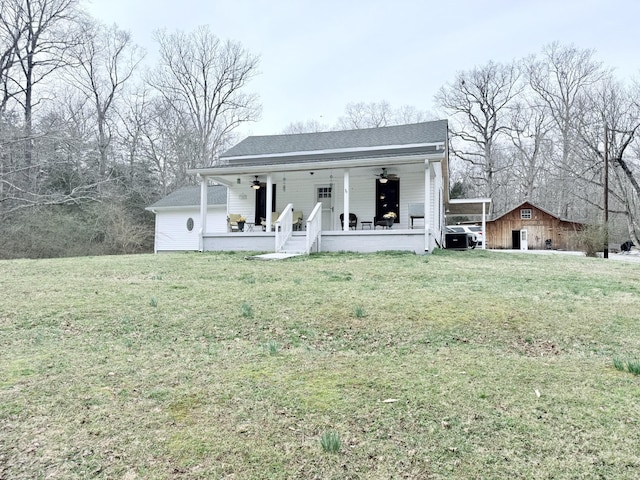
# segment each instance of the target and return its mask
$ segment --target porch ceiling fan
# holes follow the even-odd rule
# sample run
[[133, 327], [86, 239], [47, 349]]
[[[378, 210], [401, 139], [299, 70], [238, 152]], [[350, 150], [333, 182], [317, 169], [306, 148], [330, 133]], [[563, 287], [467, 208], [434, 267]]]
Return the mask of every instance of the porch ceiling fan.
[[387, 169], [384, 166], [381, 173], [375, 176], [379, 179], [380, 183], [387, 183], [388, 180], [397, 180], [398, 178], [397, 174], [388, 173]]

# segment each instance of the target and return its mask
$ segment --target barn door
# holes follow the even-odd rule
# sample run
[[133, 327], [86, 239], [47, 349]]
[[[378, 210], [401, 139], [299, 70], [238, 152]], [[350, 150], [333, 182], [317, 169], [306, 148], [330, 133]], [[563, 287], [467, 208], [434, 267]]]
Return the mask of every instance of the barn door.
[[520, 230], [520, 250], [528, 250], [528, 239], [527, 230]]
[[512, 249], [517, 250], [521, 249], [520, 248], [520, 230], [512, 230]]

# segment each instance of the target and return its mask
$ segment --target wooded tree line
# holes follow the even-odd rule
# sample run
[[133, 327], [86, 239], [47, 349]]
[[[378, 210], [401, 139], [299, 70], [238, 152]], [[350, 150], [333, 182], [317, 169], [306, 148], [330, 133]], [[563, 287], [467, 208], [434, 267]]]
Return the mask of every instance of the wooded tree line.
[[[451, 139], [451, 193], [458, 198], [487, 197], [492, 199], [491, 214], [499, 215], [527, 200], [563, 218], [603, 226], [606, 190], [608, 194], [609, 228], [612, 241], [631, 238], [637, 245], [640, 232], [639, 189], [640, 161], [640, 144], [636, 134], [640, 125], [640, 84], [616, 78], [615, 73], [595, 58], [595, 51], [552, 42], [538, 53], [509, 63], [492, 62], [459, 73], [436, 93], [435, 102], [440, 111], [437, 117], [448, 119]], [[408, 107], [394, 109], [387, 102], [348, 104], [344, 117], [331, 127], [313, 121], [292, 123], [284, 133], [347, 128], [367, 128], [434, 119], [435, 115]]]
[[[156, 61], [144, 63], [145, 52], [134, 44], [129, 33], [91, 18], [75, 0], [0, 0], [0, 257], [37, 257], [150, 251], [153, 239], [153, 217], [143, 209], [161, 196], [195, 180], [186, 174], [187, 169], [213, 165], [220, 153], [237, 141], [237, 127], [260, 116], [260, 103], [248, 84], [257, 73], [259, 59], [236, 42], [218, 39], [206, 26], [190, 32], [155, 32]], [[610, 210], [632, 238], [638, 238], [638, 166], [640, 150], [635, 134], [638, 127], [638, 86], [624, 84], [596, 60], [593, 52], [552, 43], [538, 55], [508, 64], [490, 63], [459, 74], [436, 94], [442, 117], [449, 118], [452, 135], [452, 178], [465, 196], [491, 196], [496, 214], [526, 199], [563, 216], [596, 222], [602, 214], [605, 142], [610, 157]], [[411, 106], [396, 108], [386, 102], [349, 104], [336, 125], [323, 125], [316, 121], [296, 122], [287, 127], [286, 133], [392, 125], [435, 119], [434, 115]]]
[[492, 199], [492, 213], [501, 214], [527, 200], [567, 219], [602, 225], [604, 219], [605, 191], [608, 192], [609, 229], [611, 241], [632, 238], [637, 245], [640, 232], [639, 196], [640, 146], [636, 134], [640, 125], [640, 86], [617, 78], [612, 70], [596, 60], [594, 51], [552, 42], [538, 54], [506, 64], [492, 62], [457, 74], [452, 82], [442, 87], [436, 96], [436, 101], [450, 121], [453, 155], [458, 161], [452, 175], [466, 196], [486, 196]]
[[257, 73], [258, 59], [236, 42], [219, 39], [205, 26], [188, 33], [160, 30], [154, 34], [159, 57], [154, 65], [143, 65], [145, 54], [132, 40], [130, 34], [117, 27], [102, 24], [82, 10], [77, 0], [0, 0], [0, 257], [47, 256], [133, 252], [152, 248], [153, 218], [143, 210], [150, 203], [190, 181], [186, 169], [212, 165], [219, 153], [233, 143], [236, 128], [244, 122], [257, 119], [261, 109], [256, 96], [247, 92], [246, 84]]

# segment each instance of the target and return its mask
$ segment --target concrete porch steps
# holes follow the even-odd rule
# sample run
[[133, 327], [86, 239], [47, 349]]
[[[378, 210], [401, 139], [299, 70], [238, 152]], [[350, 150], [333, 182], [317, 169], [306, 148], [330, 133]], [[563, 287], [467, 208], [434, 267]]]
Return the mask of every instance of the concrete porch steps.
[[306, 237], [300, 236], [292, 236], [285, 244], [282, 249], [281, 253], [296, 254], [306, 254]]
[[247, 260], [260, 260], [267, 261], [278, 260], [282, 260], [302, 255], [297, 253], [292, 254], [290, 253], [270, 253], [266, 254], [257, 255], [246, 257]]

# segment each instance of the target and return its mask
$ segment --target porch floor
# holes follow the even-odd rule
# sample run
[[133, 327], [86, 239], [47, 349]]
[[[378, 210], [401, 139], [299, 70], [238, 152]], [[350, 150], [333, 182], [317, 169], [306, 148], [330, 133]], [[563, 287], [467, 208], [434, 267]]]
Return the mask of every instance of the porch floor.
[[[428, 253], [425, 243], [425, 232], [421, 229], [395, 229], [379, 230], [322, 231], [320, 248], [314, 247], [312, 251], [334, 252], [349, 251], [365, 253], [388, 250], [397, 250], [412, 251], [418, 254]], [[203, 235], [204, 251], [241, 251], [266, 252], [267, 260], [276, 255], [297, 255], [295, 251], [285, 254], [274, 254], [274, 232], [259, 232], [224, 233], [218, 234], [211, 233]], [[302, 238], [306, 232], [293, 232], [293, 238]], [[431, 249], [436, 246], [432, 238]]]

